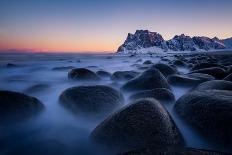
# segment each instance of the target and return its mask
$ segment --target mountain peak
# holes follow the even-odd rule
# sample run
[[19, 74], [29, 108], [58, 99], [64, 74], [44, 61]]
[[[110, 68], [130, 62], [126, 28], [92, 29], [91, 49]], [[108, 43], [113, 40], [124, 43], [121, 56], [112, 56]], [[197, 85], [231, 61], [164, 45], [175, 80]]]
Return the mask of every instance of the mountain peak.
[[152, 32], [148, 30], [136, 30], [134, 34], [130, 33], [128, 33], [128, 35], [124, 43], [118, 48], [118, 52], [122, 52], [127, 51], [126, 53], [128, 53], [128, 51], [135, 51], [152, 47], [159, 48], [164, 51], [170, 50], [173, 51], [190, 51], [205, 50], [205, 51], [209, 50], [222, 49], [226, 48], [225, 44], [224, 44], [223, 40], [219, 40], [217, 37], [211, 38], [203, 36], [200, 37], [198, 36], [191, 37], [187, 35], [183, 34], [179, 35], [175, 35], [172, 39], [165, 41], [162, 36], [157, 32]]

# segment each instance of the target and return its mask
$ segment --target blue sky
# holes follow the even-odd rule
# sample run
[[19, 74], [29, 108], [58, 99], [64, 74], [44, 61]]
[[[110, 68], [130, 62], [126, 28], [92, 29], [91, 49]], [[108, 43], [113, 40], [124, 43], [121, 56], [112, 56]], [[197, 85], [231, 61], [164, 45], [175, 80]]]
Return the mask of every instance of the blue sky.
[[128, 32], [132, 33], [137, 29], [147, 29], [161, 33], [165, 39], [170, 39], [176, 34], [184, 33], [191, 36], [196, 35], [205, 35], [211, 37], [217, 36], [220, 38], [232, 37], [232, 0], [153, 0], [0, 0], [0, 49], [14, 48], [25, 49], [38, 49], [54, 51], [114, 51], [123, 42]]

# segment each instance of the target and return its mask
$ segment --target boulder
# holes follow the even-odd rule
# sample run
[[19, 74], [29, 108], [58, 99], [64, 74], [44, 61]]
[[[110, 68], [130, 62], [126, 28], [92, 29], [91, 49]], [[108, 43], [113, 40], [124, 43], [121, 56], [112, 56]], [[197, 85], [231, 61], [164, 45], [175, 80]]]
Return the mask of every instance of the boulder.
[[76, 80], [85, 80], [83, 81], [88, 80], [100, 80], [100, 77], [92, 71], [85, 68], [75, 68], [77, 69], [73, 69], [68, 73], [68, 77], [71, 79]]
[[214, 63], [201, 63], [197, 64], [191, 69], [192, 71], [202, 69], [208, 68], [215, 67], [223, 68], [224, 66]]
[[155, 88], [157, 89], [148, 90], [140, 91], [130, 96], [130, 99], [133, 100], [144, 98], [152, 98], [156, 99], [162, 103], [172, 102], [175, 101], [175, 97], [171, 91], [165, 88]]
[[146, 60], [146, 61], [142, 63], [148, 65], [149, 64], [153, 64], [150, 60]]
[[60, 95], [59, 99], [62, 105], [63, 105], [77, 115], [82, 116], [86, 115], [95, 117], [96, 116], [100, 116], [98, 117], [104, 116], [108, 114], [121, 105], [123, 101], [123, 98], [121, 94], [116, 90], [110, 87], [102, 85], [97, 85], [93, 86], [84, 86], [72, 87], [67, 89]]
[[188, 66], [187, 63], [183, 62], [185, 61], [180, 60], [176, 60], [172, 62], [172, 64], [178, 67], [184, 67]]
[[163, 88], [170, 89], [170, 87], [166, 79], [158, 69], [153, 68], [145, 71], [143, 73], [136, 77], [132, 79], [123, 85], [122, 88], [123, 90], [132, 91], [149, 90], [157, 88]]
[[206, 74], [211, 75], [217, 79], [221, 79], [225, 77], [226, 75], [226, 71], [224, 69], [217, 67], [213, 67], [209, 68], [206, 68], [193, 71], [190, 73], [202, 73]]
[[178, 73], [177, 72], [177, 70], [171, 66], [167, 64], [158, 63], [158, 64], [153, 65], [152, 67], [156, 68], [157, 69], [166, 77], [170, 75]]
[[111, 77], [112, 80], [128, 80], [132, 79], [138, 75], [140, 73], [133, 71], [116, 71], [116, 73], [115, 71]]
[[223, 80], [211, 80], [213, 81], [209, 81], [202, 83], [195, 88], [195, 90], [201, 91], [206, 90], [228, 90], [232, 91], [232, 82]]
[[50, 85], [46, 84], [37, 84], [35, 85], [34, 85], [28, 88], [23, 92], [28, 93], [30, 93], [28, 94], [35, 93], [45, 91], [49, 89], [50, 87]]
[[100, 70], [96, 72], [97, 75], [104, 78], [109, 77], [112, 75], [108, 72], [103, 70]]
[[40, 112], [41, 112], [44, 107], [42, 103], [37, 99], [33, 97], [28, 96], [24, 94], [17, 92], [10, 91], [0, 90], [0, 120], [2, 121], [11, 120], [15, 120], [28, 118]]
[[94, 129], [91, 134], [91, 139], [96, 142], [113, 149], [123, 151], [133, 149], [141, 148], [152, 145], [158, 146], [162, 146], [181, 145], [183, 141], [182, 142], [182, 137], [170, 116], [163, 106], [156, 100], [152, 99], [141, 99], [143, 100], [138, 100], [132, 103], [127, 106], [116, 112], [105, 120]]
[[178, 86], [195, 86], [199, 84], [200, 83], [204, 82], [206, 80], [196, 77], [197, 76], [192, 76], [188, 74], [182, 75], [175, 74], [168, 76], [168, 78], [167, 79], [170, 84]]
[[184, 95], [178, 99], [174, 107], [175, 111], [184, 119], [200, 132], [203, 136], [208, 138], [213, 141], [219, 143], [232, 146], [232, 112], [231, 114], [232, 108], [232, 91], [220, 90], [204, 90], [202, 91], [196, 91], [190, 92]]

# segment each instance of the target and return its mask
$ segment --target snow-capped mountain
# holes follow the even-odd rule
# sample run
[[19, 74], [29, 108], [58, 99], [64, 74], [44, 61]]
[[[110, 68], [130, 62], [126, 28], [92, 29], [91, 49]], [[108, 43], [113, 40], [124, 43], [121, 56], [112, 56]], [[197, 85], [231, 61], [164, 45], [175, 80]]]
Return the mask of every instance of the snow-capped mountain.
[[135, 34], [133, 34], [129, 33], [124, 43], [119, 47], [117, 52], [120, 53], [130, 53], [132, 50], [134, 54], [134, 51], [138, 51], [138, 54], [140, 50], [144, 51], [148, 51], [144, 49], [148, 49], [151, 53], [150, 49], [158, 49], [164, 51], [204, 51], [213, 50], [223, 49], [227, 48], [223, 41], [218, 39], [217, 37], [211, 38], [213, 39], [206, 37], [201, 37], [197, 36], [193, 37], [187, 36], [183, 34], [174, 36], [173, 38], [167, 41], [165, 41], [161, 35], [159, 33], [155, 32], [151, 32], [147, 30], [136, 30]]
[[118, 52], [122, 51], [131, 50], [136, 50], [144, 48], [147, 48], [155, 46], [163, 49], [167, 49], [167, 47], [165, 41], [161, 35], [159, 33], [155, 32], [151, 32], [147, 30], [137, 30], [135, 33], [135, 34], [128, 33], [128, 35], [124, 43], [118, 48]]
[[232, 37], [230, 38], [221, 40], [226, 46], [228, 48], [232, 48]]

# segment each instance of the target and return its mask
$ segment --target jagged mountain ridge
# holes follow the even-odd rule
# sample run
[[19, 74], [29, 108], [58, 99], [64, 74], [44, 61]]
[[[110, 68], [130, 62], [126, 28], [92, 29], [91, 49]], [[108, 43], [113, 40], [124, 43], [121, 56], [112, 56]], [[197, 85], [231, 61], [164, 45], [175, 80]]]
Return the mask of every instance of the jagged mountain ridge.
[[162, 36], [159, 33], [155, 32], [151, 32], [147, 30], [136, 30], [135, 34], [128, 33], [128, 35], [124, 43], [118, 48], [117, 52], [132, 51], [134, 51], [143, 49], [152, 48], [153, 47], [162, 49], [164, 51], [169, 51], [167, 50], [176, 51], [189, 51], [206, 50], [204, 51], [212, 50], [223, 49], [227, 48], [223, 41], [224, 40], [220, 40], [216, 37], [212, 38], [205, 37], [205, 36], [201, 37], [197, 36], [192, 37], [184, 35], [184, 34], [179, 35], [175, 35], [172, 39], [165, 41]]

